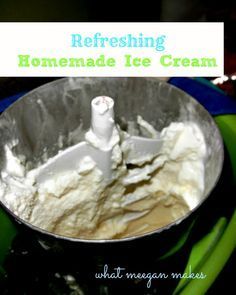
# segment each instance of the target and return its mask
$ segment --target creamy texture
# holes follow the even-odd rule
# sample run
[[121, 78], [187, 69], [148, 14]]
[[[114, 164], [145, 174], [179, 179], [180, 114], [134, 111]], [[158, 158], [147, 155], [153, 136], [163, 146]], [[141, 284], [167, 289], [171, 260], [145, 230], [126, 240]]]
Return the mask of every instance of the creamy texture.
[[116, 141], [114, 141], [112, 154], [116, 165], [112, 168], [115, 170], [113, 182], [108, 184], [104, 180], [103, 174], [97, 167], [95, 162], [89, 157], [85, 157], [81, 162], [77, 171], [70, 171], [56, 175], [40, 185], [35, 184], [35, 175], [37, 175], [37, 169], [26, 173], [20, 159], [14, 157], [10, 147], [6, 147], [7, 164], [6, 168], [1, 174], [1, 183], [0, 200], [12, 211], [23, 219], [45, 230], [65, 236], [93, 239], [105, 239], [123, 237], [141, 234], [166, 225], [180, 218], [197, 205], [203, 196], [204, 188], [204, 160], [207, 152], [203, 134], [197, 125], [191, 122], [173, 123], [162, 130], [160, 134], [149, 124], [138, 116], [138, 123], [153, 138], [159, 136], [163, 143], [159, 154], [153, 158], [135, 162], [133, 165], [126, 165], [126, 155], [128, 148], [123, 140], [128, 134], [115, 128]]

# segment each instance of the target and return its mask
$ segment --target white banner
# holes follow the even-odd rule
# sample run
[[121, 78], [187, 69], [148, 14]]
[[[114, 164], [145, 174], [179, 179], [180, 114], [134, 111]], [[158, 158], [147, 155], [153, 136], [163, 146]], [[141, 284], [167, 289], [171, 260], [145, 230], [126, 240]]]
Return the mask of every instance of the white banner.
[[0, 76], [81, 76], [112, 76], [154, 76], [158, 77], [181, 76], [202, 76], [207, 77], [223, 75], [224, 31], [223, 23], [166, 23], [161, 23], [0, 23]]

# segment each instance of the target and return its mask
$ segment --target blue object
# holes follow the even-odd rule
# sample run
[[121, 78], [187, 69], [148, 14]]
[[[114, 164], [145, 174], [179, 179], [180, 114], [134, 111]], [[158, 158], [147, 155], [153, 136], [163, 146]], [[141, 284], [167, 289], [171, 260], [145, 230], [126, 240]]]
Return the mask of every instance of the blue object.
[[236, 114], [236, 99], [230, 96], [224, 94], [215, 89], [214, 88], [190, 78], [170, 78], [169, 83], [181, 89], [186, 92], [190, 95], [194, 97], [197, 101], [205, 107], [211, 115]]
[[7, 108], [14, 102], [22, 96], [28, 92], [21, 92], [17, 94], [6, 98], [4, 98], [0, 100], [0, 112], [2, 112]]

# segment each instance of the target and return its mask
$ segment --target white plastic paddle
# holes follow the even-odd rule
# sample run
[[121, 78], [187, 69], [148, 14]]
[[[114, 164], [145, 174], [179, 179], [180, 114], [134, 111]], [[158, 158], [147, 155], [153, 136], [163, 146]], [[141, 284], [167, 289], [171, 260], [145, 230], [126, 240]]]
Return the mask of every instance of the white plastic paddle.
[[[91, 157], [95, 161], [97, 166], [102, 172], [105, 178], [108, 182], [112, 180], [112, 158], [111, 160], [113, 146], [118, 143], [120, 139], [119, 137], [117, 128], [114, 121], [114, 101], [109, 97], [101, 96], [93, 99], [91, 103], [91, 127], [85, 136], [86, 141], [77, 144], [66, 149], [47, 161], [44, 165], [42, 165], [38, 171], [36, 178], [37, 183], [41, 183], [60, 173], [68, 171], [77, 170], [82, 159], [87, 156]], [[130, 147], [126, 160], [127, 164], [132, 164], [132, 161], [138, 158], [148, 157], [152, 157], [158, 154], [162, 144], [161, 140], [147, 138], [136, 136], [129, 136], [125, 141]]]

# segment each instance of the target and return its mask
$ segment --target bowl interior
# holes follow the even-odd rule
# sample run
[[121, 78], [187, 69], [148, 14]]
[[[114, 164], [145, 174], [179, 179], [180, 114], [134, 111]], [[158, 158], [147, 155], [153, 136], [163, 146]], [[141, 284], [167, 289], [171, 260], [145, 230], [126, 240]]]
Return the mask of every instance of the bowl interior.
[[208, 153], [205, 165], [205, 189], [203, 198], [200, 203], [206, 198], [214, 187], [220, 175], [223, 161], [223, 149], [221, 136], [213, 119], [201, 105], [186, 93], [166, 83], [153, 78], [67, 78], [57, 80], [34, 90], [17, 101], [0, 116], [0, 132], [1, 136], [0, 149], [0, 169], [4, 170], [6, 159], [4, 144], [14, 145], [14, 154], [26, 157], [28, 169], [32, 169], [45, 162], [47, 158], [57, 154], [58, 150], [65, 148], [82, 140], [85, 132], [90, 127], [90, 101], [97, 96], [104, 95], [112, 97], [115, 101], [115, 111], [116, 121], [124, 127], [128, 121], [135, 121], [138, 114], [153, 125], [157, 130], [161, 130], [172, 122], [192, 121], [198, 124], [204, 135], [208, 149]]

